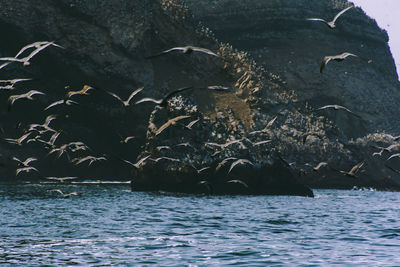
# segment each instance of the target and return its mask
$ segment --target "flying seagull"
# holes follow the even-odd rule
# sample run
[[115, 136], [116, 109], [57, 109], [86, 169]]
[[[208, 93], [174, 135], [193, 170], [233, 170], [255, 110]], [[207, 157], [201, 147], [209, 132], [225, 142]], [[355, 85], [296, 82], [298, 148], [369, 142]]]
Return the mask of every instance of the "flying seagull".
[[[52, 42], [35, 42], [35, 43], [27, 45], [20, 50], [15, 57], [8, 57], [0, 58], [0, 61], [15, 62], [19, 62], [23, 63], [24, 67], [30, 65], [30, 60], [37, 54], [44, 49], [52, 45], [60, 48], [64, 48]], [[30, 48], [35, 48], [35, 50], [33, 51], [27, 56], [23, 58], [17, 58], [26, 50]]]
[[68, 99], [72, 96], [77, 94], [84, 95], [89, 95], [88, 92], [89, 90], [94, 89], [94, 88], [88, 85], [84, 85], [82, 89], [77, 91], [71, 91], [67, 92], [64, 98], [64, 100], [66, 103]]
[[134, 91], [129, 95], [128, 99], [124, 101], [125, 100], [122, 100], [119, 96], [114, 93], [106, 91], [109, 94], [117, 99], [126, 107], [130, 106], [129, 105], [130, 100], [131, 101], [134, 96], [144, 89], [144, 87], [140, 87], [142, 88], [139, 88]]
[[67, 105], [78, 104], [78, 102], [73, 101], [68, 99], [68, 100], [61, 99], [61, 100], [56, 101], [47, 106], [44, 110], [44, 111], [49, 109], [55, 106], [63, 104]]
[[149, 155], [146, 156], [140, 159], [135, 163], [133, 163], [129, 161], [124, 159], [118, 158], [119, 159], [128, 164], [132, 166], [136, 169], [139, 169], [142, 164], [151, 156]]
[[59, 189], [52, 189], [54, 190], [49, 190], [51, 191], [59, 193], [64, 198], [68, 198], [72, 196], [81, 196], [82, 194], [77, 192], [65, 193], [64, 193]]
[[254, 164], [250, 161], [246, 159], [238, 159], [236, 160], [232, 163], [228, 172], [228, 174], [230, 173], [235, 166], [240, 165], [248, 164], [254, 166]]
[[361, 116], [358, 115], [353, 112], [345, 107], [338, 105], [328, 105], [321, 107], [316, 110], [322, 110], [330, 108], [334, 108], [332, 109], [337, 110], [341, 109], [344, 110], [357, 117], [361, 119]]
[[19, 166], [29, 167], [29, 164], [32, 162], [37, 160], [37, 158], [31, 157], [28, 158], [23, 161], [15, 157], [11, 158], [15, 161], [17, 161], [19, 164]]
[[322, 73], [327, 63], [332, 60], [338, 61], [342, 61], [348, 57], [350, 56], [357, 57], [357, 55], [347, 52], [345, 52], [339, 55], [329, 56], [325, 56], [321, 62], [320, 65], [320, 73]]
[[79, 158], [75, 158], [70, 161], [77, 165], [78, 165], [86, 161], [90, 161], [89, 162], [88, 166], [92, 165], [94, 162], [107, 160], [104, 156], [100, 157], [90, 156], [90, 155], [85, 157]]
[[179, 121], [183, 119], [189, 118], [191, 116], [182, 115], [180, 116], [178, 116], [169, 120], [157, 129], [155, 136], [156, 134], [156, 136], [160, 134], [168, 127], [172, 125], [174, 125]]
[[16, 169], [16, 176], [18, 176], [21, 172], [25, 172], [28, 173], [32, 171], [40, 172], [34, 167], [30, 166], [27, 167], [24, 167]]
[[16, 95], [11, 95], [8, 99], [8, 111], [11, 111], [11, 108], [14, 103], [16, 100], [25, 98], [29, 100], [34, 100], [32, 96], [35, 95], [39, 94], [40, 95], [44, 95], [46, 94], [36, 90], [30, 90], [30, 91], [24, 94]]
[[355, 178], [357, 178], [356, 173], [362, 168], [365, 163], [365, 161], [361, 161], [361, 162], [352, 167], [352, 169], [351, 170], [347, 172], [342, 170], [339, 170], [339, 172], [345, 175]]
[[193, 89], [192, 85], [188, 87], [186, 87], [180, 88], [171, 92], [170, 92], [163, 97], [162, 99], [144, 98], [136, 102], [135, 103], [135, 104], [139, 104], [145, 102], [152, 102], [162, 107], [164, 107], [166, 106], [169, 99], [173, 96], [184, 91], [191, 89]]
[[62, 183], [68, 180], [71, 180], [79, 178], [77, 177], [44, 177], [45, 179], [57, 181]]
[[20, 137], [16, 139], [6, 138], [4, 139], [9, 143], [15, 144], [22, 145], [23, 141], [27, 139], [32, 133], [33, 132], [30, 132], [26, 133]]
[[264, 133], [267, 132], [267, 131], [273, 124], [276, 120], [277, 118], [277, 116], [276, 116], [270, 120], [267, 124], [264, 129], [250, 132], [249, 134], [252, 135], [260, 133]]
[[0, 84], [3, 84], [1, 85], [0, 86], [0, 90], [12, 90], [14, 89], [14, 85], [20, 82], [29, 81], [33, 79], [27, 78], [20, 78], [20, 79], [2, 80], [0, 80]]
[[354, 7], [355, 6], [349, 6], [341, 11], [335, 16], [333, 20], [329, 22], [323, 19], [319, 18], [309, 18], [306, 20], [313, 21], [319, 21], [325, 23], [329, 28], [334, 29], [336, 27], [335, 23], [338, 18], [344, 13], [350, 9]]
[[180, 52], [184, 54], [190, 54], [193, 52], [199, 52], [207, 54], [212, 56], [219, 57], [221, 57], [210, 50], [205, 48], [190, 46], [185, 46], [183, 47], [174, 47], [163, 51], [157, 54], [146, 57], [144, 58], [149, 59], [154, 58], [165, 55], [171, 52], [176, 51]]

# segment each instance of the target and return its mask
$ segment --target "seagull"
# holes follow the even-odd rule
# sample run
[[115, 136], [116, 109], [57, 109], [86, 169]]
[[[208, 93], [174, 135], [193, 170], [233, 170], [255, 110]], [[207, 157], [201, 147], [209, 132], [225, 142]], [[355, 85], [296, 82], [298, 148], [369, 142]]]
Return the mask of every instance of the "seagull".
[[260, 133], [264, 133], [268, 131], [267, 130], [273, 125], [273, 123], [276, 121], [277, 117], [276, 115], [275, 117], [268, 122], [264, 129], [256, 131], [253, 131], [248, 134], [252, 135]]
[[129, 161], [124, 159], [120, 159], [119, 157], [119, 159], [126, 163], [127, 163], [132, 166], [136, 169], [139, 169], [142, 164], [148, 159], [149, 159], [150, 155], [148, 155], [140, 159], [135, 163], [133, 163]]
[[107, 91], [106, 92], [120, 101], [124, 106], [124, 107], [128, 107], [129, 106], [129, 102], [131, 101], [134, 96], [144, 89], [144, 87], [140, 87], [142, 88], [139, 88], [132, 92], [126, 101], [123, 101], [119, 96], [114, 93]]
[[45, 141], [41, 139], [37, 138], [29, 140], [27, 141], [30, 142], [32, 140], [40, 142], [45, 144], [49, 146], [50, 147], [54, 147], [55, 142], [59, 135], [61, 134], [62, 130], [58, 130], [60, 131], [56, 131], [50, 138], [49, 141]]
[[32, 162], [37, 160], [37, 158], [31, 157], [28, 158], [23, 161], [15, 157], [11, 158], [15, 161], [17, 161], [19, 164], [19, 166], [29, 167], [29, 164]]
[[336, 110], [342, 109], [357, 117], [361, 119], [361, 116], [358, 115], [353, 112], [345, 107], [338, 105], [328, 105], [321, 107], [316, 110], [322, 110], [330, 108], [334, 108], [332, 109]]
[[217, 166], [215, 170], [217, 171], [222, 167], [229, 161], [231, 160], [235, 160], [238, 158], [234, 157], [230, 157], [226, 158], [220, 162]]
[[332, 21], [328, 22], [326, 20], [319, 18], [309, 18], [306, 20], [313, 21], [319, 21], [325, 23], [329, 28], [334, 29], [336, 27], [335, 23], [338, 18], [344, 13], [350, 9], [354, 7], [355, 6], [349, 6], [341, 11], [336, 15]]
[[91, 150], [86, 144], [80, 141], [74, 141], [76, 142], [71, 142], [67, 144], [67, 145], [71, 152], [73, 152], [73, 153], [77, 151], [84, 151]]
[[46, 179], [50, 180], [54, 180], [62, 183], [68, 180], [71, 180], [79, 178], [77, 177], [43, 177]]
[[21, 172], [25, 172], [28, 173], [32, 171], [34, 171], [38, 172], [38, 171], [35, 167], [29, 166], [28, 167], [24, 167], [16, 169], [16, 176], [18, 176]]
[[[28, 130], [29, 131], [37, 131], [41, 134], [48, 131], [55, 132], [57, 131], [53, 129], [49, 126], [49, 125], [51, 121], [57, 118], [57, 115], [51, 115], [47, 116], [44, 123], [42, 124], [30, 124]], [[39, 130], [40, 129], [42, 130]]]
[[352, 169], [348, 172], [340, 170], [338, 171], [341, 173], [348, 176], [355, 178], [357, 178], [356, 173], [360, 170], [358, 169], [362, 168], [365, 163], [365, 161], [363, 161], [359, 163], [352, 167]]
[[55, 147], [55, 146], [46, 154], [49, 155], [53, 153], [57, 152], [57, 156], [56, 156], [58, 160], [64, 153], [65, 153], [67, 157], [68, 160], [70, 160], [70, 157], [67, 150], [69, 144], [64, 144], [59, 147]]
[[79, 158], [75, 158], [70, 161], [77, 165], [78, 165], [86, 161], [89, 161], [88, 167], [89, 166], [95, 162], [105, 160], [107, 160], [104, 156], [100, 157], [90, 156], [90, 155], [85, 157]]
[[254, 164], [250, 161], [246, 159], [238, 159], [236, 160], [232, 163], [230, 168], [228, 172], [228, 174], [230, 173], [235, 166], [239, 165], [248, 164], [254, 166]]
[[11, 108], [14, 103], [16, 100], [25, 98], [29, 100], [34, 100], [32, 96], [35, 95], [39, 94], [40, 95], [44, 95], [46, 94], [36, 90], [30, 90], [30, 91], [24, 94], [16, 95], [11, 95], [8, 99], [8, 111], [11, 111]]
[[52, 103], [43, 110], [45, 111], [55, 106], [63, 104], [68, 105], [68, 106], [74, 104], [78, 104], [78, 102], [74, 101], [68, 99], [68, 100], [61, 99], [61, 100], [56, 101]]
[[190, 116], [181, 115], [171, 119], [165, 123], [161, 126], [159, 128], [156, 132], [155, 134], [156, 136], [160, 134], [168, 127], [172, 125], [174, 125], [179, 121], [183, 119], [189, 118]]
[[322, 73], [324, 68], [325, 68], [326, 64], [328, 64], [329, 61], [333, 60], [338, 61], [342, 61], [348, 57], [350, 56], [357, 57], [358, 57], [357, 55], [347, 52], [345, 52], [339, 55], [329, 56], [325, 56], [322, 60], [320, 64], [320, 73]]
[[59, 189], [52, 189], [54, 190], [49, 190], [55, 192], [56, 192], [61, 194], [63, 198], [68, 198], [72, 196], [81, 196], [82, 194], [77, 192], [65, 193], [64, 193]]
[[246, 183], [241, 180], [237, 179], [233, 179], [235, 180], [230, 180], [225, 183], [236, 184], [237, 184], [242, 186], [246, 188], [250, 188], [249, 187]]
[[7, 138], [3, 139], [5, 140], [9, 143], [15, 144], [22, 145], [23, 141], [25, 141], [32, 133], [33, 132], [30, 132], [26, 133], [20, 137], [16, 139]]
[[[23, 63], [24, 67], [30, 65], [30, 60], [37, 54], [44, 49], [52, 45], [60, 48], [64, 48], [52, 42], [35, 42], [35, 43], [27, 45], [20, 50], [15, 57], [8, 57], [0, 58], [0, 61], [15, 62], [19, 62]], [[33, 51], [27, 56], [23, 58], [17, 58], [27, 49], [35, 47], [36, 49]]]
[[163, 157], [165, 156], [161, 157], [153, 159], [154, 158], [150, 158], [148, 159], [155, 162], [159, 162], [161, 160], [166, 160], [174, 162], [181, 162], [181, 160], [173, 158], [167, 157]]
[[185, 46], [183, 47], [174, 47], [170, 49], [165, 50], [157, 54], [150, 56], [144, 58], [149, 59], [154, 58], [165, 55], [171, 52], [176, 51], [180, 52], [184, 54], [190, 54], [193, 52], [199, 52], [207, 54], [212, 56], [219, 57], [221, 57], [210, 50], [205, 48], [190, 46]]
[[71, 91], [67, 92], [64, 98], [65, 103], [71, 96], [78, 94], [83, 95], [89, 95], [88, 92], [89, 90], [94, 89], [94, 88], [88, 85], [84, 85], [82, 89], [77, 91]]
[[235, 139], [237, 140], [233, 140], [228, 142], [224, 144], [221, 144], [210, 142], [205, 143], [205, 145], [211, 146], [215, 146], [220, 148], [223, 149], [224, 149], [229, 146], [236, 143], [242, 142], [243, 139]]
[[398, 153], [391, 155], [387, 160], [387, 161], [391, 159], [396, 157], [400, 157], [400, 153]]
[[171, 92], [170, 92], [163, 97], [162, 99], [144, 98], [136, 102], [135, 103], [135, 104], [139, 104], [145, 102], [151, 102], [155, 103], [161, 107], [165, 107], [166, 106], [169, 99], [173, 96], [179, 93], [194, 88], [191, 86], [187, 87], [180, 88]]
[[4, 84], [0, 86], [0, 90], [12, 90], [14, 89], [14, 85], [20, 82], [29, 81], [33, 79], [27, 78], [28, 79], [21, 78], [20, 79], [4, 80], [0, 80], [0, 84]]
[[133, 136], [127, 136], [127, 137], [120, 141], [120, 143], [122, 143], [126, 144], [131, 140], [135, 139], [137, 137]]

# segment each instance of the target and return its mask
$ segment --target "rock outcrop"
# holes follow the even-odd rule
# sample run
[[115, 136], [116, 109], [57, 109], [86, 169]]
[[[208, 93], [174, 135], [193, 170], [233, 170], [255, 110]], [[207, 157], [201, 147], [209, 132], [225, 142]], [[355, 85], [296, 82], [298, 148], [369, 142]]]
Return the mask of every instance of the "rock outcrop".
[[[73, 141], [82, 141], [90, 147], [90, 151], [71, 151], [57, 159], [41, 143], [33, 142], [22, 146], [0, 143], [1, 177], [14, 177], [15, 166], [10, 158], [35, 156], [39, 158], [37, 177], [67, 175], [89, 178], [120, 178], [129, 175], [130, 166], [119, 159], [149, 158], [133, 171], [133, 190], [165, 190], [182, 192], [313, 195], [302, 183], [322, 187], [350, 188], [354, 185], [399, 190], [396, 162], [386, 162], [386, 158], [377, 158], [371, 154], [388, 144], [398, 144], [386, 134], [365, 135], [384, 130], [394, 134], [399, 124], [390, 122], [399, 112], [393, 104], [400, 96], [393, 63], [387, 45], [387, 36], [358, 9], [353, 9], [359, 30], [338, 27], [337, 33], [304, 21], [304, 17], [332, 15], [345, 5], [344, 1], [317, 2], [314, 9], [304, 9], [307, 1], [267, 1], [251, 1], [244, 6], [241, 1], [219, 1], [206, 6], [209, 1], [189, 2], [190, 9], [177, 0], [97, 2], [90, 1], [46, 0], [34, 4], [27, 0], [6, 1], [1, 0], [0, 32], [11, 41], [0, 44], [0, 56], [15, 55], [24, 44], [39, 40], [53, 40], [66, 49], [51, 48], [36, 57], [30, 66], [25, 68], [13, 63], [0, 71], [1, 79], [29, 77], [34, 79], [0, 95], [0, 101], [6, 103], [9, 95], [34, 87], [47, 95], [32, 102], [16, 103], [11, 112], [0, 111], [3, 137], [17, 137], [22, 135], [31, 123], [41, 123], [48, 114], [59, 114], [52, 127], [64, 130], [54, 147]], [[72, 90], [79, 90], [85, 83], [95, 88], [91, 95], [73, 98], [80, 104], [72, 107], [61, 106], [43, 113], [43, 107], [65, 96], [67, 85]], [[144, 57], [171, 47], [188, 44], [209, 48], [221, 56], [215, 57], [193, 53], [189, 55], [171, 54], [149, 60]], [[341, 52], [342, 48], [363, 56], [342, 64], [330, 64], [323, 75], [318, 74], [318, 63], [324, 54]], [[165, 108], [146, 103], [133, 105], [134, 101], [144, 97], [161, 97], [172, 90], [184, 86], [196, 87], [171, 98]], [[71, 159], [88, 155], [107, 156], [107, 161], [89, 166], [73, 166]], [[105, 91], [113, 92], [125, 99], [132, 90], [145, 86], [127, 109]], [[327, 104], [342, 104], [360, 115], [362, 119], [341, 111], [315, 111], [318, 106]], [[364, 160], [366, 165], [353, 177], [345, 177], [341, 172]], [[217, 38], [251, 54], [235, 50], [232, 46], [220, 43], [208, 28], [199, 26], [199, 21], [215, 30]], [[322, 172], [313, 172], [313, 166], [324, 160], [331, 166]], [[168, 120], [178, 116], [189, 116], [161, 130]], [[332, 45], [322, 48], [333, 39], [344, 46], [333, 50]], [[127, 135], [136, 135], [134, 141], [126, 144], [120, 140]], [[228, 87], [225, 91], [208, 90], [209, 85]], [[243, 159], [250, 162], [231, 166], [236, 159]], [[343, 17], [344, 26], [355, 24]], [[271, 32], [261, 25], [269, 21]], [[381, 81], [382, 92], [377, 93], [376, 87]], [[234, 157], [223, 166], [224, 158]], [[385, 148], [381, 154], [395, 152]], [[369, 81], [371, 86], [361, 90]], [[188, 123], [197, 120], [191, 128]], [[363, 59], [373, 59], [370, 64]]]

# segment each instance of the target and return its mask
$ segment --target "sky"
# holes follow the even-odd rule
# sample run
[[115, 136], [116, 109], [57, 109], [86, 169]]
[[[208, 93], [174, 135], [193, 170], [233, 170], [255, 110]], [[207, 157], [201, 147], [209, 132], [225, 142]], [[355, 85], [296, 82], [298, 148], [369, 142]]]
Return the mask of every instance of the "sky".
[[389, 36], [389, 44], [391, 51], [396, 63], [397, 72], [400, 80], [400, 0], [351, 0], [355, 5], [361, 7], [365, 11], [367, 15], [375, 19], [380, 27], [386, 30]]

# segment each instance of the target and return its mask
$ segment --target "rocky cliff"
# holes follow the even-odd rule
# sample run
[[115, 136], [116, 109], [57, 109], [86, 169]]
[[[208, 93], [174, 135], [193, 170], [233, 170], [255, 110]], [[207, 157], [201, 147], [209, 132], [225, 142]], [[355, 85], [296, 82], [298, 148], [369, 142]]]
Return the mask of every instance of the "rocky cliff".
[[[1, 1], [0, 32], [10, 40], [0, 44], [0, 56], [13, 56], [25, 44], [39, 40], [53, 40], [66, 49], [51, 47], [33, 59], [31, 66], [25, 67], [13, 63], [0, 70], [1, 79], [20, 78], [34, 78], [9, 91], [1, 91], [0, 101], [6, 103], [9, 96], [34, 88], [47, 94], [34, 101], [18, 101], [9, 113], [4, 109], [0, 111], [3, 139], [20, 137], [31, 123], [41, 123], [50, 113], [58, 115], [52, 127], [62, 131], [58, 141], [51, 148], [34, 141], [20, 146], [2, 142], [0, 146], [2, 177], [15, 177], [16, 164], [10, 158], [39, 157], [37, 178], [49, 176], [76, 176], [84, 178], [118, 178], [130, 176], [131, 167], [120, 159], [149, 158], [134, 168], [133, 190], [165, 190], [190, 192], [294, 194], [310, 195], [306, 188], [299, 184], [299, 180], [314, 186], [329, 187], [373, 186], [384, 189], [398, 189], [396, 163], [391, 161], [388, 169], [385, 154], [395, 152], [397, 148], [382, 150], [381, 157], [371, 156], [382, 147], [398, 143], [387, 134], [366, 135], [377, 131], [395, 133], [399, 122], [391, 120], [398, 112], [393, 105], [399, 96], [393, 61], [387, 48], [387, 36], [360, 10], [354, 9], [346, 15], [354, 17], [341, 20], [346, 25], [358, 25], [357, 30], [340, 26], [333, 32], [317, 24], [304, 21], [304, 17], [332, 16], [347, 3], [340, 1], [316, 1], [312, 9], [306, 8], [306, 1], [253, 1], [243, 4], [239, 1], [189, 2], [187, 6], [178, 1], [115, 1], [111, 2], [51, 0], [33, 4], [28, 0]], [[178, 87], [191, 86], [197, 87], [170, 98], [165, 108], [146, 103], [125, 107], [107, 92], [112, 92], [126, 99], [132, 90], [142, 86], [146, 88], [135, 97], [135, 101], [145, 96], [159, 98]], [[216, 57], [193, 53], [189, 55], [172, 54], [152, 59], [144, 57], [172, 47], [187, 44], [209, 48], [220, 56]], [[76, 96], [77, 105], [63, 106], [43, 111], [48, 104], [64, 97], [67, 90], [78, 90], [86, 84], [96, 88], [87, 96]], [[318, 73], [318, 63], [325, 54], [342, 52], [343, 48], [361, 56], [340, 64], [330, 63], [323, 75]], [[59, 158], [48, 151], [73, 141], [83, 141], [91, 149], [82, 152], [69, 150]], [[88, 166], [74, 164], [74, 160], [88, 155], [105, 156], [108, 160]], [[326, 104], [341, 104], [353, 110], [359, 117], [340, 111], [317, 111], [316, 108]], [[355, 180], [340, 173], [363, 161]], [[321, 161], [327, 161], [329, 167], [317, 172], [312, 169]], [[223, 86], [229, 90], [219, 91], [207, 89], [211, 85]], [[164, 125], [168, 120], [182, 115], [181, 121]], [[131, 142], [122, 142], [128, 134], [137, 137]], [[333, 41], [343, 46], [326, 45]], [[243, 159], [236, 165], [231, 165], [236, 159]], [[230, 42], [234, 47], [217, 41]], [[197, 120], [191, 128], [187, 124]], [[213, 29], [215, 36], [204, 24]]]

